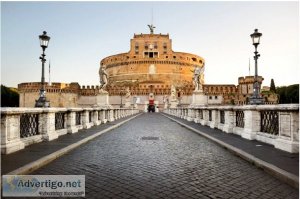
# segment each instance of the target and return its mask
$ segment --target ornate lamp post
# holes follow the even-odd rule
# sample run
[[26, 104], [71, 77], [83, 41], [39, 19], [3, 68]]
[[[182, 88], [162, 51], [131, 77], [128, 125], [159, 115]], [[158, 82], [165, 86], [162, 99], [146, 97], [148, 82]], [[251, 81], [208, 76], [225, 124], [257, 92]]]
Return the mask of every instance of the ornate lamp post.
[[35, 107], [50, 107], [50, 102], [46, 100], [45, 85], [44, 69], [44, 65], [46, 61], [45, 56], [45, 50], [48, 46], [48, 45], [50, 38], [51, 37], [47, 36], [47, 32], [45, 31], [44, 30], [42, 35], [39, 35], [40, 45], [42, 48], [43, 52], [41, 56], [40, 57], [42, 64], [42, 72], [41, 83], [41, 87], [39, 95], [39, 99], [37, 101], [36, 99]]
[[263, 99], [260, 95], [260, 86], [258, 82], [258, 76], [257, 61], [260, 56], [257, 51], [257, 46], [258, 46], [260, 42], [260, 37], [263, 35], [257, 31], [259, 30], [257, 29], [256, 28], [254, 33], [250, 35], [252, 39], [253, 43], [254, 47], [255, 45], [255, 50], [254, 54], [255, 54], [254, 58], [255, 62], [255, 73], [253, 89], [253, 94], [250, 98], [249, 103], [250, 101], [250, 104], [256, 105], [260, 104], [264, 104], [264, 100]]

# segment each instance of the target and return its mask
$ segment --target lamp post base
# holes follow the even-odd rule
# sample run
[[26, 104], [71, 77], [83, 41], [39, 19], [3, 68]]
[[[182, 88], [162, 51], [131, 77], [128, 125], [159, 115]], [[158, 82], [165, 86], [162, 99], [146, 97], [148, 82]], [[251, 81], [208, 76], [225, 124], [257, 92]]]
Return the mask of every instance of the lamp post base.
[[50, 106], [50, 102], [46, 100], [46, 97], [40, 97], [38, 98], [40, 99], [36, 100], [35, 107], [40, 107], [49, 108]]
[[252, 105], [256, 105], [265, 104], [265, 102], [263, 98], [261, 97], [255, 97], [253, 96], [249, 98], [249, 104]]

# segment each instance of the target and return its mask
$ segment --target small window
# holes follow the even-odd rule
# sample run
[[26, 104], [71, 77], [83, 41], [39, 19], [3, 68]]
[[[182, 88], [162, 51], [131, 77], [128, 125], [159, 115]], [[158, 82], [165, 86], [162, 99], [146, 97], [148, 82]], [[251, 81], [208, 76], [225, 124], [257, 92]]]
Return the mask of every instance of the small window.
[[209, 96], [209, 99], [212, 99], [212, 96]]
[[196, 62], [196, 58], [192, 58], [192, 60]]
[[215, 96], [215, 99], [218, 99], [218, 96]]
[[144, 57], [147, 58], [157, 58], [158, 56], [158, 52], [144, 52]]
[[176, 59], [176, 56], [173, 56], [174, 59]]

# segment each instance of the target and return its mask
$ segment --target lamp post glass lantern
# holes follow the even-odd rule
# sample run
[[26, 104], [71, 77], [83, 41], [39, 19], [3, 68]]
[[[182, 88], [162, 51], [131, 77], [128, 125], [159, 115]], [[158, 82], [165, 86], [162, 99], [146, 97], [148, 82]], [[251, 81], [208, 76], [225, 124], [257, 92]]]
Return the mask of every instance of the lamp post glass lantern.
[[254, 33], [250, 35], [252, 39], [253, 43], [253, 45], [258, 45], [260, 42], [260, 37], [263, 35], [257, 31], [259, 30], [257, 29], [256, 28]]
[[43, 48], [47, 48], [48, 46], [48, 45], [50, 38], [51, 37], [47, 36], [47, 32], [45, 31], [43, 31], [43, 35], [41, 35], [39, 36], [40, 42], [40, 46]]
[[257, 28], [254, 33], [250, 35], [252, 39], [253, 44], [255, 47], [254, 57], [255, 63], [255, 72], [254, 81], [253, 90], [253, 94], [250, 98], [249, 103], [250, 101], [250, 104], [256, 105], [260, 104], [264, 104], [264, 100], [263, 99], [260, 95], [260, 86], [258, 80], [258, 76], [257, 61], [260, 56], [260, 55], [257, 51], [257, 46], [258, 46], [260, 42], [260, 38], [262, 35], [262, 33], [259, 33]]
[[48, 45], [50, 38], [51, 37], [47, 36], [47, 32], [45, 31], [44, 30], [42, 35], [39, 35], [40, 45], [42, 48], [43, 52], [39, 58], [40, 60], [41, 58], [42, 65], [42, 69], [41, 86], [39, 95], [39, 99], [37, 101], [36, 99], [35, 107], [50, 107], [50, 102], [46, 100], [45, 83], [44, 70], [44, 66], [46, 61], [45, 56], [45, 50], [48, 46]]

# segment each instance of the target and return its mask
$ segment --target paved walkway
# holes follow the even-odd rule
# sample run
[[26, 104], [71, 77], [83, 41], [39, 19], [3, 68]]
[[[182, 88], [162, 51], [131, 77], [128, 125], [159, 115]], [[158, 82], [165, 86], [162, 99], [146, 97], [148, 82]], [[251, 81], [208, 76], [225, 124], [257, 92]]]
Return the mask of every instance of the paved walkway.
[[[238, 157], [216, 144], [157, 113], [149, 113], [138, 117], [113, 130], [94, 139], [87, 144], [83, 145], [36, 171], [32, 174], [63, 174], [67, 175], [76, 174], [86, 175], [86, 198], [239, 198], [279, 198], [298, 198], [299, 191], [286, 184]], [[263, 152], [262, 148], [255, 147]]]
[[225, 133], [218, 129], [213, 129], [207, 126], [204, 126], [191, 121], [191, 122], [177, 117], [165, 114], [170, 117], [187, 125], [198, 130], [207, 135], [211, 136], [216, 139], [242, 150], [249, 154], [250, 154], [279, 168], [284, 170], [297, 176], [299, 176], [299, 154], [294, 154], [290, 153], [274, 148], [274, 146], [261, 142], [254, 140], [248, 141], [250, 140], [245, 139], [238, 135]]

